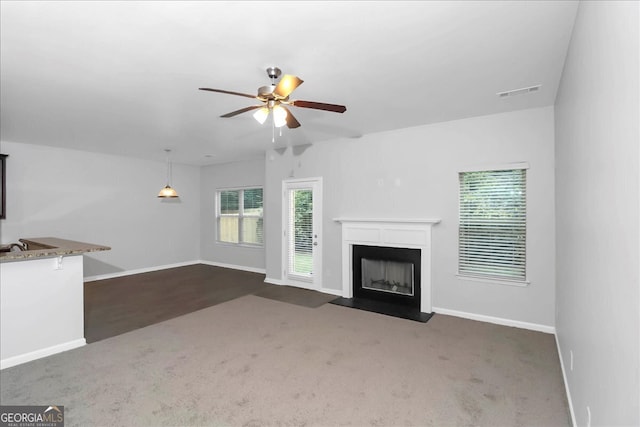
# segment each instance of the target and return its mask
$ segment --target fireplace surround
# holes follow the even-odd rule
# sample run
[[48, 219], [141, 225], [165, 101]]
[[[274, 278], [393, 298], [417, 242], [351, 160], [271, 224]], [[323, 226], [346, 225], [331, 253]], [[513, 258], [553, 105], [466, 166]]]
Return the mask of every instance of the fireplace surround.
[[[437, 219], [385, 219], [363, 218], [336, 218], [335, 221], [341, 223], [342, 231], [342, 297], [346, 299], [352, 299], [359, 296], [354, 294], [354, 246], [357, 258], [360, 247], [413, 249], [419, 251], [419, 261], [416, 260], [414, 288], [414, 301], [406, 305], [413, 305], [422, 313], [431, 313], [431, 227], [441, 221]], [[393, 290], [393, 281], [402, 282], [402, 280], [395, 279], [391, 280], [383, 277], [372, 279], [380, 282], [382, 287], [390, 285], [383, 282], [389, 282]], [[393, 262], [398, 260], [391, 259], [387, 261]], [[407, 293], [402, 288], [400, 293]], [[391, 266], [396, 269], [402, 266]], [[372, 258], [378, 258], [375, 254]]]

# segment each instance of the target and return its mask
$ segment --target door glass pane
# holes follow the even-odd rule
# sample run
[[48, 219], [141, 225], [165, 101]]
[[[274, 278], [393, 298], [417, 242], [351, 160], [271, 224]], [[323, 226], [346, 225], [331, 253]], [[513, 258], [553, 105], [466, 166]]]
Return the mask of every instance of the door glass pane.
[[313, 192], [309, 189], [298, 189], [290, 191], [289, 205], [290, 209], [289, 216], [290, 220], [289, 229], [289, 272], [297, 275], [310, 276], [313, 271], [313, 256], [312, 252], [313, 236]]

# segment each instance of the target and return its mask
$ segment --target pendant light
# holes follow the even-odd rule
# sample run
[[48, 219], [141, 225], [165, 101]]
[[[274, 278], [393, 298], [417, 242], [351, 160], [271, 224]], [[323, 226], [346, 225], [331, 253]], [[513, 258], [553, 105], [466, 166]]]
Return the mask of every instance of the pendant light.
[[179, 197], [175, 189], [173, 189], [170, 185], [171, 180], [172, 176], [172, 167], [171, 163], [169, 159], [169, 153], [172, 151], [169, 149], [165, 149], [166, 154], [167, 168], [167, 183], [165, 187], [160, 190], [157, 197], [162, 198], [175, 198]]

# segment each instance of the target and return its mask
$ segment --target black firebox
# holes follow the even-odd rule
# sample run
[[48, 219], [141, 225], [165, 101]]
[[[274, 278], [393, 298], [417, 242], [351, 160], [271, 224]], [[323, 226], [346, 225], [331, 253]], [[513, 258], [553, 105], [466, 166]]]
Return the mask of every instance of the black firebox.
[[416, 249], [359, 245], [353, 245], [352, 249], [353, 269], [353, 294], [356, 299], [363, 299], [374, 300], [420, 309], [421, 249]]

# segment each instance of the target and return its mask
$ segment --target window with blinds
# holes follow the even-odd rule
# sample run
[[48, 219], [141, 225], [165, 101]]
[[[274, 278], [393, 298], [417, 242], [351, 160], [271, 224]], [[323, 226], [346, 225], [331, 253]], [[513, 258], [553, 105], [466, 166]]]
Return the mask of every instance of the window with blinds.
[[219, 242], [240, 244], [259, 245], [263, 244], [263, 188], [247, 188], [245, 189], [221, 190], [217, 192], [217, 239]]
[[459, 275], [503, 280], [526, 281], [526, 168], [464, 172], [459, 173], [459, 256], [458, 271]]

